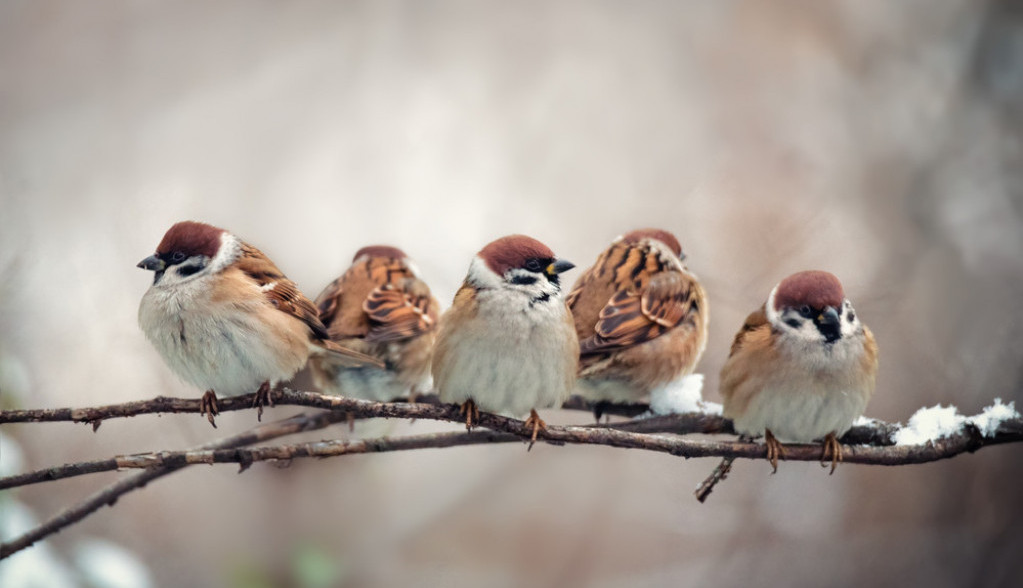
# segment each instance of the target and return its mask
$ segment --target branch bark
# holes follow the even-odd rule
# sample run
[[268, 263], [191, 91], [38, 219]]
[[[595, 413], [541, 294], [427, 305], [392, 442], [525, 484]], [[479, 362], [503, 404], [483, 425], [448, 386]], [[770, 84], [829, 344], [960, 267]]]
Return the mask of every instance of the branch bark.
[[[200, 413], [200, 399], [178, 398], [160, 396], [149, 400], [136, 401], [95, 407], [15, 410], [0, 410], [0, 423], [51, 422], [74, 422], [92, 424], [95, 430], [106, 419], [131, 417], [148, 414], [177, 413]], [[365, 401], [285, 389], [273, 392], [274, 404], [339, 409], [350, 403], [356, 405]], [[645, 404], [616, 404], [594, 403], [574, 395], [561, 408], [628, 417], [633, 417], [646, 412], [649, 407]], [[255, 394], [218, 399], [218, 410], [224, 412], [252, 409]], [[419, 395], [414, 404], [440, 405], [437, 394]], [[386, 415], [356, 414], [354, 418], [366, 418]]]
[[[415, 403], [397, 402], [381, 403], [286, 389], [272, 393], [275, 405], [303, 406], [345, 412], [353, 419], [376, 418], [397, 418], [462, 421], [455, 405], [441, 405], [436, 395], [420, 396]], [[92, 424], [95, 429], [105, 419], [131, 417], [147, 414], [176, 413], [200, 413], [200, 399], [161, 397], [148, 400], [85, 408], [32, 409], [28, 410], [0, 410], [0, 423], [53, 422], [75, 422]], [[639, 419], [634, 422], [645, 422], [644, 430], [681, 433], [734, 434], [731, 422], [718, 415], [706, 413], [688, 413]], [[853, 427], [842, 439], [843, 443], [880, 445], [891, 444], [890, 438], [899, 425], [875, 421], [868, 426]], [[611, 405], [595, 403], [574, 395], [561, 408], [595, 413], [600, 410], [603, 414], [633, 417], [648, 412], [648, 406], [644, 404]], [[218, 400], [219, 410], [223, 412], [251, 409], [254, 395], [250, 394]]]
[[[82, 466], [88, 470], [94, 463], [112, 464], [98, 471], [116, 469], [143, 469], [157, 467], [181, 467], [198, 464], [239, 463], [245, 466], [260, 461], [375, 453], [520, 441], [528, 442], [532, 429], [514, 419], [498, 417], [502, 422], [492, 423], [494, 430], [432, 434], [352, 440], [329, 440], [307, 443], [254, 448], [208, 449], [152, 452], [120, 456], [99, 462], [85, 462], [68, 466]], [[553, 445], [582, 444], [654, 451], [686, 458], [712, 457], [764, 459], [766, 447], [757, 442], [693, 440], [673, 435], [628, 431], [616, 426], [549, 426], [539, 440]], [[995, 436], [986, 437], [969, 425], [955, 434], [922, 445], [902, 446], [878, 446], [848, 445], [843, 447], [845, 463], [894, 466], [925, 463], [949, 458], [987, 446], [1023, 441], [1023, 418], [1003, 422]], [[823, 455], [821, 445], [786, 445], [785, 461], [819, 461]], [[13, 477], [0, 479], [4, 483]]]

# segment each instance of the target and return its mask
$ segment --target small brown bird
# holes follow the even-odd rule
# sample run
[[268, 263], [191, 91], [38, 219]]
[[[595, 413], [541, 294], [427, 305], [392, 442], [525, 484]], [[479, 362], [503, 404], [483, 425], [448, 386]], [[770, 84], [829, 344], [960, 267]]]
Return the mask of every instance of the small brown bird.
[[484, 247], [472, 261], [464, 282], [442, 320], [433, 358], [433, 377], [442, 402], [460, 404], [466, 417], [467, 428], [471, 428], [479, 409], [520, 418], [528, 412], [527, 426], [532, 426], [532, 442], [546, 425], [536, 412], [537, 408], [559, 407], [571, 392], [577, 369], [579, 348], [571, 316], [562, 296], [559, 275], [575, 266], [569, 262], [557, 259], [547, 246], [527, 236], [513, 235], [496, 240]]
[[578, 280], [568, 298], [580, 344], [581, 357], [579, 378], [580, 394], [597, 402], [640, 402], [649, 400], [652, 393], [692, 373], [704, 351], [707, 339], [708, 309], [707, 297], [697, 278], [684, 267], [681, 247], [676, 237], [669, 232], [657, 229], [643, 229], [630, 232], [614, 241]]
[[785, 457], [782, 442], [807, 443], [824, 438], [823, 462], [831, 456], [832, 471], [843, 456], [838, 440], [863, 413], [874, 391], [878, 364], [878, 347], [870, 330], [862, 324], [836, 276], [824, 271], [805, 271], [788, 276], [772, 290], [764, 306], [749, 315], [734, 339], [729, 357], [722, 369], [720, 388], [724, 401], [724, 416], [733, 419], [736, 431], [749, 436], [765, 435], [769, 458], [776, 472], [778, 457]]
[[185, 220], [170, 227], [153, 255], [139, 262], [138, 267], [155, 272], [153, 284], [142, 298], [138, 318], [140, 327], [170, 367], [183, 380], [207, 391], [202, 398], [202, 412], [215, 427], [214, 417], [218, 412], [216, 394], [235, 396], [255, 391], [260, 416], [264, 402], [272, 402], [269, 391], [303, 367], [311, 354], [323, 356], [324, 360], [350, 366], [381, 364], [375, 359], [331, 343], [313, 305], [283, 273], [260, 251], [222, 228]]
[[329, 393], [376, 401], [387, 401], [407, 397], [413, 402], [416, 395], [432, 390], [431, 363], [433, 346], [437, 331], [439, 305], [426, 283], [421, 280], [414, 265], [402, 250], [391, 246], [377, 245], [362, 248], [356, 253], [351, 266], [343, 275], [332, 282], [315, 300], [319, 315], [333, 341], [343, 346], [379, 359], [385, 367], [366, 366], [347, 368], [316, 360], [311, 362], [313, 380], [319, 388]]

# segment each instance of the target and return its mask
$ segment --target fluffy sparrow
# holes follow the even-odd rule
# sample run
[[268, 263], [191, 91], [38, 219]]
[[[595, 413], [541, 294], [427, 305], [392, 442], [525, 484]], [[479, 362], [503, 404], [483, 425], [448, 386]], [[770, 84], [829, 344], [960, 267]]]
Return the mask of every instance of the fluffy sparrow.
[[341, 368], [315, 360], [311, 362], [313, 381], [325, 392], [376, 401], [386, 401], [406, 397], [413, 399], [418, 394], [432, 390], [431, 361], [438, 320], [438, 302], [431, 294], [429, 287], [420, 279], [414, 266], [402, 250], [388, 246], [368, 246], [357, 252], [349, 269], [326, 288], [315, 301], [320, 317], [332, 340], [343, 346], [369, 355], [382, 361], [386, 367]]
[[381, 364], [377, 360], [329, 342], [327, 332], [317, 315], [316, 308], [262, 252], [223, 229], [197, 222], [185, 221], [173, 225], [166, 233], [153, 255], [141, 261], [138, 267], [155, 272], [153, 284], [142, 298], [138, 319], [142, 330], [173, 371], [186, 382], [206, 390], [202, 400], [202, 411], [213, 425], [217, 413], [216, 393], [230, 397], [257, 390], [256, 403], [261, 415], [263, 402], [272, 401], [268, 393], [278, 383], [291, 377], [304, 366], [311, 353], [344, 365]]
[[874, 390], [878, 363], [878, 350], [873, 334], [860, 322], [837, 277], [824, 271], [805, 271], [787, 277], [772, 290], [764, 306], [749, 315], [734, 339], [729, 357], [722, 369], [720, 388], [724, 401], [724, 416], [733, 420], [737, 433], [752, 436], [765, 435], [769, 458], [776, 472], [778, 457], [785, 457], [781, 442], [807, 443], [824, 438], [823, 462], [831, 456], [831, 472], [843, 456], [838, 440], [863, 412]]
[[579, 278], [568, 298], [580, 344], [580, 394], [592, 400], [600, 402], [645, 402], [654, 390], [692, 373], [704, 350], [707, 338], [708, 308], [706, 296], [696, 277], [685, 268], [679, 241], [669, 232], [656, 229], [644, 229], [631, 232], [615, 240]]
[[547, 246], [529, 237], [513, 234], [486, 245], [472, 260], [465, 280], [443, 318], [436, 343], [432, 367], [435, 384], [442, 402], [460, 404], [470, 430], [480, 409], [519, 418], [529, 412], [528, 426], [532, 427], [532, 442], [536, 439], [538, 430], [547, 428], [535, 409], [560, 406], [571, 392], [577, 371], [579, 348], [571, 316], [562, 296], [558, 275], [574, 267], [570, 262], [557, 259]]

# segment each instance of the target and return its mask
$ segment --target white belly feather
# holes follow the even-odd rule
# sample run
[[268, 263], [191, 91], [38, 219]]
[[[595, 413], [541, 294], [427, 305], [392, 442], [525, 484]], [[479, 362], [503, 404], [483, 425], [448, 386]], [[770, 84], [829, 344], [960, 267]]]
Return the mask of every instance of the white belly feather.
[[542, 306], [543, 311], [524, 312], [512, 302], [486, 305], [492, 312], [475, 317], [446, 343], [449, 347], [447, 365], [435, 375], [441, 401], [449, 403], [461, 403], [472, 397], [481, 410], [516, 417], [527, 415], [530, 410], [560, 406], [571, 392], [570, 386], [577, 368], [577, 354], [566, 354], [566, 342], [577, 337], [564, 317], [567, 310], [558, 296]]
[[282, 352], [280, 342], [263, 319], [264, 313], [254, 312], [253, 305], [262, 303], [258, 300], [239, 305], [211, 304], [207, 288], [196, 280], [173, 288], [151, 288], [143, 297], [139, 311], [140, 327], [174, 372], [186, 382], [202, 390], [213, 390], [220, 396], [232, 396], [255, 392], [264, 381], [275, 382], [289, 378], [303, 366], [306, 358]]

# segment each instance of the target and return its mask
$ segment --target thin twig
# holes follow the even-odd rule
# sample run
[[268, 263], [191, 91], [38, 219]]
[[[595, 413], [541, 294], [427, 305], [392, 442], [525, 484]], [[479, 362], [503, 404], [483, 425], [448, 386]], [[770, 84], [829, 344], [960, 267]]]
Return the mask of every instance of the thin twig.
[[[175, 465], [158, 465], [121, 480], [95, 493], [80, 503], [62, 511], [50, 519], [13, 540], [0, 544], [0, 559], [4, 559], [46, 537], [81, 520], [104, 505], [113, 505], [120, 496], [143, 487], [150, 482], [180, 469], [189, 464]], [[198, 450], [226, 450], [306, 431], [321, 429], [345, 418], [343, 413], [322, 412], [311, 415], [302, 414], [280, 421], [259, 426], [248, 431], [201, 446]], [[243, 470], [251, 463], [239, 458]]]
[[702, 503], [706, 500], [717, 484], [725, 479], [730, 471], [735, 458], [725, 457], [715, 468], [708, 477], [699, 485], [694, 493], [698, 501]]

